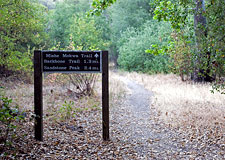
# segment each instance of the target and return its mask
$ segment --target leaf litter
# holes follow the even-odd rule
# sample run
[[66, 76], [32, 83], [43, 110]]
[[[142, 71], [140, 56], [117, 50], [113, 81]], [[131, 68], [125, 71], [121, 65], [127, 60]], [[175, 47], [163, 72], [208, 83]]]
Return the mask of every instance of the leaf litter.
[[[224, 159], [225, 153], [224, 132], [223, 124], [217, 123], [213, 126], [202, 128], [196, 128], [196, 126], [182, 127], [183, 126], [174, 127], [164, 122], [159, 116], [159, 112], [154, 104], [150, 105], [152, 93], [148, 93], [142, 86], [131, 80], [122, 80], [119, 76], [110, 82], [112, 86], [120, 84], [124, 88], [121, 88], [122, 93], [115, 94], [111, 99], [110, 116], [110, 141], [103, 141], [102, 138], [101, 104], [99, 103], [101, 98], [98, 93], [90, 102], [89, 98], [85, 98], [74, 103], [77, 109], [75, 116], [65, 119], [59, 119], [60, 115], [57, 113], [57, 109], [65, 99], [67, 95], [63, 93], [59, 93], [63, 90], [59, 88], [54, 89], [56, 94], [51, 96], [45, 100], [45, 104], [49, 104], [44, 117], [44, 142], [34, 141], [34, 123], [30, 120], [32, 115], [32, 110], [26, 110], [27, 113], [26, 120], [18, 129], [16, 138], [14, 138], [11, 146], [3, 148], [0, 154], [1, 159]], [[139, 89], [139, 93], [143, 98], [147, 93], [147, 97], [143, 102], [141, 98], [139, 102], [133, 102], [132, 97]], [[145, 102], [146, 111], [138, 111], [140, 104]], [[129, 87], [129, 85], [138, 87], [136, 88]], [[113, 87], [110, 92], [115, 92]], [[95, 102], [97, 107], [92, 107]], [[54, 101], [54, 105], [48, 101]]]

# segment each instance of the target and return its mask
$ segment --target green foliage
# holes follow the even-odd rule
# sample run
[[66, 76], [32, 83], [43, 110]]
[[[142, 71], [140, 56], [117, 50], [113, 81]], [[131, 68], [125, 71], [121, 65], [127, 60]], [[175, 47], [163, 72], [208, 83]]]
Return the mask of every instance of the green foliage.
[[87, 14], [91, 15], [89, 14], [94, 15], [100, 15], [102, 12], [104, 10], [108, 7], [112, 5], [112, 4], [116, 2], [116, 0], [93, 0], [92, 5], [93, 9]]
[[3, 125], [4, 128], [1, 131], [0, 129], [0, 134], [2, 140], [4, 140], [0, 143], [8, 144], [10, 143], [9, 138], [9, 136], [10, 132], [14, 132], [17, 127], [18, 126], [14, 124], [14, 122], [18, 122], [22, 120], [24, 120], [24, 116], [20, 113], [19, 114], [18, 106], [15, 106], [13, 109], [11, 105], [12, 103], [12, 99], [7, 98], [9, 97], [5, 97], [1, 95], [0, 96], [0, 121]]
[[151, 19], [151, 15], [152, 16], [150, 12], [151, 8], [149, 5], [149, 0], [133, 0], [131, 4], [131, 1], [129, 0], [119, 0], [108, 10], [110, 11], [108, 11], [111, 17], [112, 21], [111, 25], [112, 29], [112, 32], [115, 34], [112, 36], [119, 36], [119, 37], [116, 38], [120, 38], [120, 36], [120, 34], [128, 28], [131, 27], [137, 28], [144, 24], [146, 21]]
[[212, 89], [211, 92], [214, 93], [216, 92], [214, 91], [221, 93], [221, 94], [225, 94], [225, 85], [222, 81], [222, 84], [221, 82], [217, 82], [212, 85]]
[[119, 52], [119, 47], [121, 46], [121, 42], [120, 38], [123, 38], [122, 33], [131, 27], [138, 28], [143, 25], [146, 21], [151, 19], [151, 8], [149, 4], [149, 0], [133, 0], [131, 4], [131, 0], [118, 0], [112, 7], [107, 10], [106, 10], [111, 23], [110, 24], [110, 34], [111, 32], [110, 38], [111, 42], [110, 51], [111, 60], [112, 58], [117, 64], [117, 60]]
[[164, 55], [155, 55], [147, 53], [146, 54], [146, 50], [150, 45], [160, 46], [168, 42], [168, 36], [170, 33], [170, 26], [168, 23], [160, 22], [156, 22], [152, 20], [153, 21], [149, 21], [142, 26], [143, 27], [138, 30], [137, 30], [133, 28], [129, 28], [127, 31], [122, 34], [120, 43], [121, 45], [119, 49], [119, 57], [118, 62], [121, 67], [126, 70], [131, 71], [138, 71], [150, 73], [158, 73], [162, 72], [166, 73], [170, 70], [168, 69], [169, 61], [169, 57], [167, 53], [164, 53]]
[[76, 114], [73, 110], [74, 104], [75, 103], [71, 101], [69, 102], [65, 101], [64, 103], [60, 108], [58, 112], [60, 115], [60, 119], [62, 120], [66, 120], [72, 118], [70, 117], [75, 117]]
[[0, 86], [0, 99], [5, 93], [5, 88], [2, 86]]
[[80, 50], [104, 50], [108, 46], [108, 42], [107, 41], [103, 41], [102, 36], [102, 32], [101, 30], [97, 30], [95, 22], [95, 20], [93, 17], [77, 16], [78, 17], [74, 17], [70, 28], [70, 32], [72, 40], [75, 46], [79, 46]]
[[[167, 50], [171, 50], [171, 56], [173, 60], [174, 64], [175, 71], [181, 75], [182, 79], [184, 74], [191, 75], [194, 80], [204, 80], [211, 81], [214, 79], [221, 82], [220, 78], [225, 76], [225, 62], [224, 55], [225, 51], [224, 44], [224, 35], [225, 31], [224, 29], [225, 15], [224, 10], [225, 2], [218, 0], [207, 0], [197, 1], [200, 3], [194, 3], [191, 1], [184, 1], [186, 0], [178, 1], [177, 0], [171, 1], [161, 0], [156, 0], [154, 5], [156, 6], [154, 13], [155, 13], [154, 18], [159, 20], [168, 21], [172, 24], [172, 28], [175, 30], [176, 36], [172, 37], [172, 42], [174, 47]], [[161, 50], [161, 48], [157, 49], [154, 48], [147, 51], [150, 52], [157, 52]]]
[[156, 0], [155, 2], [158, 4], [154, 11], [154, 15], [155, 14], [153, 18], [159, 21], [163, 20], [164, 21], [171, 22], [171, 25], [173, 29], [180, 30], [186, 22], [187, 21], [188, 13], [181, 5], [178, 5], [183, 2], [173, 2], [165, 0], [165, 1]]
[[30, 72], [32, 70], [33, 64], [31, 60], [32, 59], [32, 55], [30, 50], [26, 51], [28, 52], [22, 53], [18, 51], [16, 51], [8, 52], [8, 56], [4, 59], [0, 60], [1, 65], [2, 64], [6, 63], [7, 64], [7, 68], [10, 70], [16, 71], [20, 71], [24, 73]]
[[108, 45], [108, 41], [103, 41], [104, 37], [102, 24], [106, 25], [105, 21], [100, 21], [99, 18], [93, 17], [86, 17], [84, 13], [86, 13], [90, 8], [88, 0], [68, 0], [64, 1], [60, 1], [56, 3], [56, 9], [52, 10], [49, 16], [49, 31], [53, 46], [59, 45], [59, 49], [65, 48], [69, 45], [71, 48], [71, 41], [74, 47], [70, 49], [88, 50], [99, 49], [104, 49]]
[[184, 78], [187, 77], [189, 78], [190, 74], [193, 73], [194, 68], [193, 67], [193, 53], [191, 49], [189, 44], [190, 44], [188, 40], [187, 40], [183, 34], [179, 34], [175, 32], [172, 35], [174, 41], [173, 44], [174, 48], [171, 47], [170, 50], [173, 63], [173, 71], [176, 73], [178, 73], [183, 81], [187, 79]]
[[52, 43], [52, 45], [56, 45], [60, 43], [60, 47], [64, 48], [66, 46], [69, 44], [69, 39], [70, 31], [69, 33], [70, 25], [72, 22], [73, 13], [74, 15], [75, 13], [73, 6], [74, 8], [74, 3], [72, 3], [72, 5], [66, 2], [62, 2], [60, 1], [56, 3], [56, 9], [50, 11], [49, 16], [49, 31], [48, 31], [50, 35]]
[[[205, 15], [207, 19], [208, 33], [206, 44], [207, 49], [212, 53], [211, 59], [212, 65], [212, 69], [211, 74], [215, 74], [219, 77], [225, 77], [225, 28], [225, 11], [224, 13], [225, 7], [225, 1], [217, 0], [211, 0], [206, 2], [206, 10]], [[222, 84], [221, 84], [221, 80], [217, 80], [220, 84], [223, 85], [224, 87], [225, 83], [224, 80]]]
[[10, 0], [0, 0], [0, 9], [1, 7], [0, 13], [1, 17], [0, 22], [0, 65], [8, 69], [15, 71], [25, 71], [30, 70], [31, 66], [31, 55], [26, 51], [30, 48], [39, 47], [45, 45], [45, 39], [47, 39], [47, 35], [44, 31], [45, 20], [44, 16], [45, 8], [38, 4], [28, 0], [16, 0], [18, 1]]

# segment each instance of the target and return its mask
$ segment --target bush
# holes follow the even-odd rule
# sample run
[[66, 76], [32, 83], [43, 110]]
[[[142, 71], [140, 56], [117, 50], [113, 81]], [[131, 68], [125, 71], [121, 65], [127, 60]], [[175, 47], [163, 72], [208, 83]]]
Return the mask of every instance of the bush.
[[73, 112], [74, 102], [70, 101], [70, 102], [65, 101], [63, 105], [60, 107], [58, 112], [60, 116], [60, 119], [63, 120], [67, 120], [73, 117], [75, 117], [76, 114], [74, 110]]
[[[173, 32], [175, 33], [171, 34], [173, 39], [174, 39], [174, 47], [170, 49], [171, 55], [171, 60], [173, 63], [173, 72], [178, 73], [181, 78], [182, 81], [186, 80], [190, 79], [190, 75], [192, 74], [194, 69], [193, 66], [194, 58], [194, 54], [192, 50], [191, 49], [190, 42], [186, 40], [184, 35], [181, 33], [177, 34], [179, 33]], [[186, 76], [186, 79], [185, 78]]]
[[169, 63], [169, 57], [166, 55], [156, 55], [158, 56], [153, 56], [155, 57], [148, 61], [147, 62], [146, 60], [144, 64], [145, 68], [144, 72], [151, 74], [158, 73], [168, 73], [170, 72]]
[[122, 34], [120, 41], [121, 42], [121, 46], [119, 46], [119, 54], [118, 63], [120, 66], [122, 68], [129, 71], [138, 71], [150, 73], [159, 73], [163, 72], [166, 73], [170, 70], [168, 68], [169, 62], [169, 57], [166, 53], [163, 55], [155, 55], [144, 52], [153, 44], [161, 45], [165, 44], [168, 40], [168, 34], [170, 34], [170, 26], [169, 24], [164, 22], [148, 21], [138, 30], [133, 28], [130, 28]]
[[[11, 140], [10, 142], [9, 137], [10, 133], [16, 132], [15, 131], [18, 126], [14, 124], [14, 122], [18, 122], [24, 119], [24, 116], [19, 112], [18, 107], [18, 106], [13, 107], [11, 106], [12, 102], [12, 99], [7, 98], [9, 97], [5, 97], [1, 95], [0, 96], [0, 124], [3, 126], [1, 130], [0, 131], [0, 143], [4, 143], [5, 145], [7, 144], [11, 144]], [[12, 133], [11, 135], [13, 135]]]

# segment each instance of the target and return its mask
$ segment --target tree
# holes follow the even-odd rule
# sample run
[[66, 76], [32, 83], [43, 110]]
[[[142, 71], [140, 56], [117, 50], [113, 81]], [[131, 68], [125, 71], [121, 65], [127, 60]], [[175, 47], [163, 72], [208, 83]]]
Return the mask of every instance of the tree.
[[[193, 80], [196, 81], [200, 82], [203, 81], [211, 82], [213, 78], [211, 74], [210, 76], [210, 59], [211, 53], [205, 49], [207, 46], [205, 44], [207, 40], [207, 28], [206, 18], [203, 14], [205, 11], [205, 4], [204, 0], [197, 0], [195, 1], [196, 5], [194, 16], [194, 23], [196, 40], [197, 52], [196, 66], [200, 65], [202, 62], [203, 64], [205, 59], [207, 61], [206, 68], [205, 70], [200, 67], [196, 67], [194, 72], [193, 75]], [[203, 61], [201, 60], [204, 59]]]
[[102, 1], [97, 0], [93, 0], [92, 5], [93, 9], [89, 12], [93, 15], [100, 15], [103, 11], [104, 10], [110, 6], [117, 1], [115, 0], [100, 0]]
[[78, 16], [74, 16], [73, 20], [70, 26], [70, 30], [71, 40], [73, 41], [74, 45], [74, 47], [77, 47], [82, 50], [105, 50], [109, 43], [108, 42], [103, 40], [102, 37], [102, 31], [97, 29], [96, 27], [95, 20], [93, 17], [87, 17], [80, 15]]
[[49, 31], [52, 42], [52, 45], [56, 45], [59, 43], [60, 43], [60, 47], [64, 48], [64, 47], [69, 45], [70, 28], [70, 24], [72, 23], [73, 14], [77, 13], [76, 12], [75, 8], [74, 4], [75, 5], [74, 1], [70, 3], [67, 2], [69, 1], [60, 1], [56, 3], [56, 7], [53, 11], [52, 9], [49, 18]]
[[131, 0], [118, 0], [112, 7], [106, 10], [106, 11], [102, 14], [107, 16], [110, 23], [110, 33], [109, 37], [111, 41], [110, 52], [110, 56], [116, 65], [119, 54], [119, 50], [121, 34], [125, 31], [128, 29], [126, 28], [132, 27], [137, 28], [143, 24], [148, 20], [151, 18], [149, 2], [149, 0], [133, 0], [131, 4]]
[[153, 20], [149, 20], [151, 21], [148, 21], [139, 28], [138, 29], [134, 28], [129, 28], [124, 32], [122, 33], [121, 38], [119, 42], [120, 43], [119, 48], [119, 55], [118, 62], [120, 67], [126, 70], [130, 71], [134, 71], [143, 72], [151, 74], [156, 73], [167, 73], [169, 70], [169, 56], [167, 52], [163, 55], [159, 54], [160, 55], [155, 55], [144, 52], [152, 45], [153, 46], [155, 45], [160, 46], [164, 45], [168, 43], [169, 36], [167, 36], [171, 34], [170, 24], [165, 22], [156, 22]]
[[1, 7], [0, 14], [1, 15], [0, 22], [0, 63], [1, 71], [8, 70], [19, 71], [23, 72], [31, 69], [32, 67], [31, 55], [28, 49], [31, 48], [31, 49], [35, 47], [39, 48], [42, 46], [46, 45], [46, 41], [47, 37], [46, 33], [44, 32], [45, 24], [45, 17], [44, 19], [45, 8], [37, 3], [27, 0], [0, 0], [0, 9]]
[[[191, 34], [187, 36], [185, 41], [191, 41], [195, 41], [195, 43], [188, 43], [193, 46], [189, 48], [196, 48], [192, 50], [193, 54], [191, 58], [193, 65], [194, 71], [192, 71], [192, 79], [199, 82], [204, 81], [210, 82], [214, 79], [216, 70], [221, 70], [221, 68], [224, 68], [224, 64], [220, 64], [220, 69], [214, 67], [213, 62], [218, 64], [218, 57], [216, 61], [216, 58], [219, 54], [219, 59], [223, 59], [223, 57], [219, 51], [223, 50], [223, 45], [221, 45], [221, 40], [216, 52], [214, 48], [216, 43], [219, 44], [215, 39], [220, 36], [215, 32], [215, 28], [217, 28], [217, 24], [224, 21], [224, 5], [225, 1], [216, 1], [221, 5], [212, 5], [215, 1], [210, 0], [208, 1], [200, 0], [196, 0], [195, 3], [188, 1], [173, 1], [173, 4], [169, 1], [157, 1], [158, 5], [155, 10], [155, 18], [159, 20], [170, 21], [174, 29], [179, 35], [184, 36], [184, 32], [183, 32], [188, 25], [194, 30], [195, 34], [191, 36]], [[208, 26], [213, 22], [211, 21], [215, 22], [214, 19], [219, 20], [213, 25]], [[224, 72], [220, 72], [219, 74], [224, 76]], [[217, 12], [216, 12], [211, 8], [217, 9]], [[194, 19], [194, 24], [193, 22], [192, 18]], [[225, 33], [223, 28], [223, 32], [221, 33]], [[194, 40], [192, 38], [194, 35]]]
[[[156, 0], [151, 4], [155, 8], [154, 13], [155, 14], [154, 18], [160, 21], [169, 21], [174, 31], [171, 37], [174, 40], [170, 43], [173, 45], [164, 46], [165, 51], [170, 51], [174, 56], [174, 62], [180, 59], [176, 59], [177, 55], [181, 54], [181, 62], [188, 61], [187, 66], [183, 68], [182, 63], [178, 63], [179, 72], [188, 74], [192, 72], [191, 77], [194, 81], [202, 82], [203, 81], [211, 82], [216, 78], [216, 89], [220, 90], [218, 86], [224, 89], [225, 84], [224, 80], [225, 72], [225, 29], [225, 0], [197, 0], [193, 1], [187, 0], [180, 0], [182, 1], [174, 0], [169, 1], [167, 0]], [[99, 14], [109, 6], [116, 2], [113, 0], [104, 0], [100, 1], [94, 0], [92, 5], [94, 9], [90, 12], [93, 14]], [[154, 47], [147, 51], [154, 53], [163, 49], [155, 48]], [[181, 52], [184, 50], [186, 52]]]

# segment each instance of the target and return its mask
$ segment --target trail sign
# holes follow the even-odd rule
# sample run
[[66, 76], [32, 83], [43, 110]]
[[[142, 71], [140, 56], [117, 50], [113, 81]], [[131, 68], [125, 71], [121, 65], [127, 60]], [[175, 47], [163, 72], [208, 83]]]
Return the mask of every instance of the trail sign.
[[108, 67], [108, 51], [45, 51], [35, 50], [34, 53], [34, 101], [35, 123], [35, 139], [38, 140], [43, 141], [43, 93], [42, 89], [43, 79], [42, 72], [48, 72], [55, 73], [53, 72], [70, 73], [102, 73], [102, 116], [103, 140], [109, 140], [109, 90]]
[[101, 73], [102, 71], [102, 52], [100, 51], [42, 51], [42, 65], [43, 63], [42, 70], [44, 72], [51, 72], [74, 73]]

